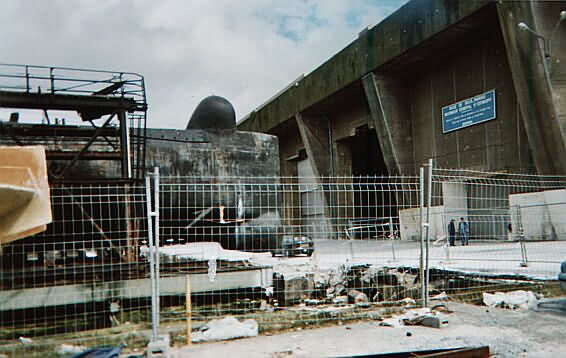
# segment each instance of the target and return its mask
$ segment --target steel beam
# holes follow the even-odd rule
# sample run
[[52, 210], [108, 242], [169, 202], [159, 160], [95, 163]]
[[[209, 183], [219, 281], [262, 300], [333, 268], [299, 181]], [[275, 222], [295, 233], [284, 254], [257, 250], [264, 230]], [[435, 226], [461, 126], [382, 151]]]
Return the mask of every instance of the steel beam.
[[77, 95], [42, 93], [28, 93], [22, 92], [0, 91], [0, 107], [9, 108], [31, 109], [52, 110], [63, 110], [76, 111], [80, 113], [83, 120], [95, 119], [99, 117], [121, 111], [130, 111], [138, 109], [139, 105], [132, 99], [119, 97], [100, 96], [94, 95], [89, 96], [81, 95]]

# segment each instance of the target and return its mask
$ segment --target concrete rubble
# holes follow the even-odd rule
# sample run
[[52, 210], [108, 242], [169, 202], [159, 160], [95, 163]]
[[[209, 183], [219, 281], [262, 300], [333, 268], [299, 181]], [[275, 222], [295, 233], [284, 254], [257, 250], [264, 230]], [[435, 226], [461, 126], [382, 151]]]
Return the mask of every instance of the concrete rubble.
[[533, 292], [529, 291], [518, 290], [516, 291], [507, 292], [505, 293], [501, 292], [497, 292], [494, 294], [487, 293], [483, 293], [483, 301], [486, 306], [493, 307], [497, 307], [514, 309], [533, 310], [537, 308], [538, 304], [538, 300], [536, 296]]
[[418, 309], [410, 310], [403, 314], [384, 319], [379, 325], [397, 328], [403, 326], [414, 326], [416, 325], [434, 328], [441, 328], [442, 324], [447, 324], [448, 321], [443, 314], [436, 312], [428, 308]]
[[[280, 267], [274, 267], [275, 274], [274, 283], [275, 298], [280, 306], [288, 306], [303, 303], [309, 306], [315, 306], [323, 304], [341, 305], [346, 304], [354, 304], [360, 307], [367, 307], [370, 303], [403, 301], [404, 304], [415, 304], [414, 298], [420, 297], [420, 290], [417, 284], [418, 276], [400, 268], [389, 268], [364, 264], [356, 265], [343, 264], [326, 272], [314, 271], [307, 267], [301, 267], [302, 271], [292, 271], [288, 268]], [[434, 298], [439, 299], [447, 298], [445, 294]]]
[[67, 344], [61, 344], [57, 349], [56, 351], [57, 355], [64, 356], [70, 355], [73, 354], [78, 354], [83, 352], [87, 350], [87, 347], [83, 346], [78, 346]]
[[200, 331], [193, 333], [191, 341], [195, 343], [209, 341], [217, 341], [248, 337], [253, 337], [258, 335], [258, 323], [252, 319], [248, 319], [241, 322], [231, 316], [229, 316], [222, 319], [212, 320], [202, 327], [201, 327]]

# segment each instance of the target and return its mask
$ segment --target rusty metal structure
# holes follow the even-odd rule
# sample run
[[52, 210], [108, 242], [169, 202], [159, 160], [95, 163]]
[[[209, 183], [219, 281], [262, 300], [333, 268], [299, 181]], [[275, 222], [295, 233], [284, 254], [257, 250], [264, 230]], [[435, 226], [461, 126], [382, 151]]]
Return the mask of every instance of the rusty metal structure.
[[[143, 76], [135, 73], [81, 69], [65, 67], [55, 67], [9, 64], [0, 64], [0, 108], [29, 109], [43, 111], [44, 116], [42, 124], [18, 123], [18, 114], [13, 112], [9, 122], [0, 122], [0, 136], [2, 145], [25, 145], [38, 144], [45, 145], [49, 164], [50, 183], [72, 182], [73, 172], [79, 161], [99, 161], [121, 167], [118, 176], [103, 178], [131, 181], [143, 178], [145, 167], [145, 135], [147, 111], [146, 93]], [[64, 121], [52, 120], [49, 116], [49, 111], [75, 111], [84, 123], [91, 126], [66, 125]]]

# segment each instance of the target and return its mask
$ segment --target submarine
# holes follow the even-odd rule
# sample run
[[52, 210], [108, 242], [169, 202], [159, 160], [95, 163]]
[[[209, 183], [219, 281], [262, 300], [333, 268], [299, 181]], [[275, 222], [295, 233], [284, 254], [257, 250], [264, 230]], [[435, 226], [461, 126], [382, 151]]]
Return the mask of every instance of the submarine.
[[[159, 190], [160, 216], [160, 245], [171, 245], [206, 241], [219, 242], [224, 248], [251, 251], [270, 251], [280, 246], [282, 236], [280, 168], [278, 138], [268, 134], [236, 130], [235, 107], [226, 99], [219, 96], [208, 96], [200, 102], [190, 117], [185, 129], [169, 129], [147, 128], [145, 132], [145, 167], [150, 174], [158, 167], [160, 180]], [[51, 198], [54, 221], [44, 233], [22, 239], [3, 247], [2, 265], [8, 268], [21, 265], [29, 261], [26, 257], [36, 251], [45, 256], [54, 254], [69, 265], [88, 261], [88, 252], [99, 250], [98, 260], [105, 255], [114, 260], [133, 262], [137, 260], [137, 249], [146, 239], [146, 224], [145, 189], [141, 182], [126, 184], [120, 180], [121, 164], [118, 160], [78, 160], [65, 172], [64, 184], [51, 183]], [[44, 138], [41, 143], [50, 151], [69, 150], [69, 144], [56, 138]], [[47, 158], [48, 172], [56, 172], [68, 163], [64, 160]], [[11, 124], [27, 130], [37, 125]], [[92, 147], [95, 151], [101, 149], [95, 143]], [[39, 261], [46, 261], [48, 257], [40, 257]], [[124, 198], [133, 193], [132, 200]], [[75, 131], [87, 127], [73, 127]]]

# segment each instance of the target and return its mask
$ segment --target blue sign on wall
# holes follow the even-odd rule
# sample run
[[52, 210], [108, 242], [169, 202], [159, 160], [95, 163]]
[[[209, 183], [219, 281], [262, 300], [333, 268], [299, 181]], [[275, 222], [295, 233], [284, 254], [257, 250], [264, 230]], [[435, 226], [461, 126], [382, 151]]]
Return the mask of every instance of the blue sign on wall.
[[489, 91], [444, 107], [442, 109], [443, 129], [443, 133], [446, 133], [480, 123], [491, 120], [496, 118], [496, 106], [495, 89]]

